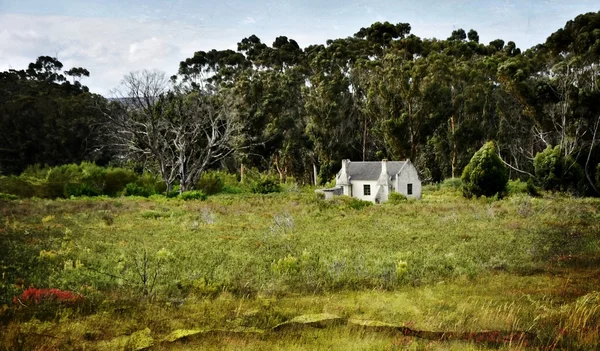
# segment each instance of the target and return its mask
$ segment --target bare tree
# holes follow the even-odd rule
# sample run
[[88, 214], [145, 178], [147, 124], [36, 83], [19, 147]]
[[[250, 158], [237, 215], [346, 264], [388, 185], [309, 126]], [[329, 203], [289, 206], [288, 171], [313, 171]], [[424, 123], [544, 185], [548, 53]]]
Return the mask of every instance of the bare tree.
[[172, 150], [175, 156], [174, 161], [180, 182], [181, 191], [187, 190], [194, 186], [202, 174], [208, 167], [230, 155], [241, 146], [240, 132], [242, 128], [234, 102], [234, 98], [227, 90], [222, 90], [218, 93], [194, 92], [184, 95], [177, 95], [170, 102], [171, 106], [169, 112], [168, 120], [172, 145]]
[[168, 80], [162, 72], [143, 71], [130, 73], [124, 77], [120, 89], [115, 91], [112, 108], [104, 113], [108, 122], [110, 142], [121, 149], [125, 157], [132, 158], [144, 157], [154, 162], [167, 186], [169, 192], [175, 180], [180, 179], [180, 191], [185, 191], [193, 187], [203, 173], [209, 166], [231, 154], [237, 147], [237, 137], [241, 128], [233, 102], [233, 97], [226, 90], [216, 91], [197, 91], [189, 93], [178, 92], [170, 89]]

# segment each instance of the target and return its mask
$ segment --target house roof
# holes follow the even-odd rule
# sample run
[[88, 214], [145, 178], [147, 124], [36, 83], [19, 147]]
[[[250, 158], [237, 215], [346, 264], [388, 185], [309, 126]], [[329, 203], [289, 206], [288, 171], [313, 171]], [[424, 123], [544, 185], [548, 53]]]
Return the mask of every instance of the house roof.
[[[373, 161], [371, 162], [349, 162], [347, 170], [348, 176], [353, 180], [378, 180], [381, 173], [381, 161]], [[387, 161], [387, 167], [388, 175], [392, 177], [398, 174], [407, 161]]]

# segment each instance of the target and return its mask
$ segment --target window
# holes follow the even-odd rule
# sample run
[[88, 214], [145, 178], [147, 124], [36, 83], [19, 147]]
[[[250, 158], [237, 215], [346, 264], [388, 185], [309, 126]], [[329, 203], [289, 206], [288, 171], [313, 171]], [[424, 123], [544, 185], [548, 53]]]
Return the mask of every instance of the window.
[[371, 191], [370, 186], [369, 184], [364, 184], [363, 189], [363, 193], [365, 196], [369, 196], [371, 195]]
[[407, 195], [412, 195], [413, 193], [413, 184], [409, 184], [411, 183], [407, 184]]

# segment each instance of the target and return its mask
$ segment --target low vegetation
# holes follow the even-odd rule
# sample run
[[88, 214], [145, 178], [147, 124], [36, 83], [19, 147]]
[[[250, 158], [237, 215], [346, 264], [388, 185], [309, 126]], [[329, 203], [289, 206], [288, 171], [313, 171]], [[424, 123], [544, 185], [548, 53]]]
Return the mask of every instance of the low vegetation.
[[[283, 187], [280, 193], [254, 194], [249, 190], [239, 194], [218, 193], [200, 201], [162, 196], [142, 197], [0, 200], [0, 237], [0, 275], [0, 350], [44, 348], [49, 349], [131, 349], [133, 344], [152, 345], [156, 350], [197, 348], [216, 349], [379, 349], [383, 348], [482, 349], [501, 346], [510, 349], [596, 349], [600, 344], [598, 332], [600, 317], [597, 289], [600, 219], [599, 200], [548, 193], [533, 198], [521, 183], [509, 182], [509, 196], [501, 200], [483, 197], [473, 201], [461, 197], [461, 181], [449, 180], [438, 186], [425, 186], [422, 201], [398, 199], [380, 206], [341, 196], [329, 202], [318, 198], [310, 188]], [[324, 313], [341, 319], [317, 329], [308, 326], [283, 328], [276, 327], [299, 316]]]

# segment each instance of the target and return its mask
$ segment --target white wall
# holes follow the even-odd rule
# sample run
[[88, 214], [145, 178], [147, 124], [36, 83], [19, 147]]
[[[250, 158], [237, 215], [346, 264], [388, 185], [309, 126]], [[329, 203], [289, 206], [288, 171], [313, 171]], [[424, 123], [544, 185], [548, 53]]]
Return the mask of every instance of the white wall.
[[[377, 194], [378, 188], [377, 181], [365, 181], [351, 180], [352, 186], [352, 196], [358, 198], [362, 200], [368, 201], [375, 202], [375, 198]], [[371, 190], [371, 195], [368, 196], [364, 195], [364, 185], [369, 183]]]
[[[410, 198], [421, 199], [421, 182], [419, 178], [418, 174], [415, 168], [411, 163], [407, 163], [403, 168], [397, 179], [395, 183], [397, 192], [398, 192]], [[407, 195], [407, 185], [412, 183], [412, 195]]]

